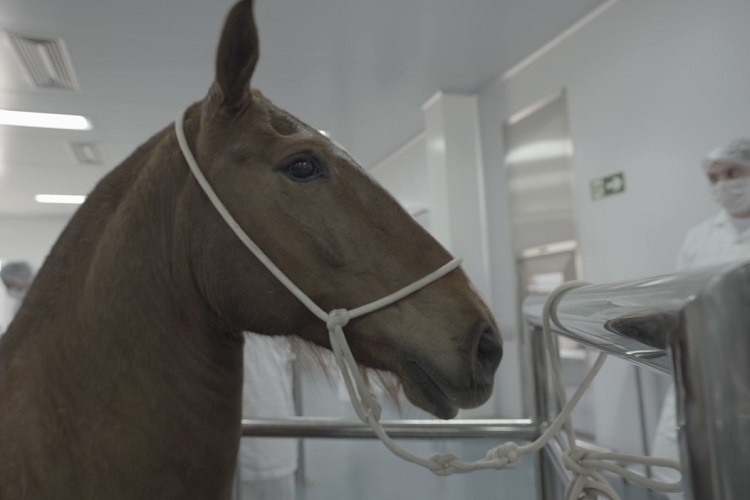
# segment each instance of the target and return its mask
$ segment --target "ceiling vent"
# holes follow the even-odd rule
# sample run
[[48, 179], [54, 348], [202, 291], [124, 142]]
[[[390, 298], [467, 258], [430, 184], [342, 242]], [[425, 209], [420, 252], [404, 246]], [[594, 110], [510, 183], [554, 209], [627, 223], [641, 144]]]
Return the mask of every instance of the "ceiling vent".
[[78, 164], [83, 165], [104, 165], [103, 149], [98, 143], [83, 142], [70, 142], [69, 145], [71, 151]]
[[47, 38], [16, 33], [9, 33], [10, 40], [21, 62], [35, 87], [41, 89], [52, 89], [77, 90], [79, 86], [71, 61], [64, 42], [61, 38]]

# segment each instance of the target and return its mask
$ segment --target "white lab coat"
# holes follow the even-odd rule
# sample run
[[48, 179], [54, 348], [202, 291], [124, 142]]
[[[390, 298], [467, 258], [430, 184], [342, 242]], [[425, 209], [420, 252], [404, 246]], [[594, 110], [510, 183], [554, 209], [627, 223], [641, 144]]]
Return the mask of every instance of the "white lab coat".
[[727, 211], [723, 210], [719, 214], [704, 221], [689, 230], [684, 240], [683, 245], [678, 255], [677, 264], [678, 271], [710, 265], [725, 263], [750, 259], [750, 228], [738, 233]]
[[[244, 355], [243, 418], [267, 419], [284, 418], [295, 415], [292, 387], [292, 367], [291, 362], [294, 358], [288, 339], [281, 337], [270, 337], [246, 332]], [[288, 494], [294, 495], [293, 475], [297, 468], [298, 458], [297, 440], [280, 438], [243, 438], [241, 442], [238, 463], [238, 469], [241, 479], [242, 499], [271, 498], [275, 500], [286, 500]]]
[[[678, 255], [677, 264], [678, 271], [735, 261], [750, 260], [750, 226], [738, 231], [727, 212], [723, 209], [719, 214], [705, 220], [688, 231]], [[671, 384], [664, 399], [652, 446], [652, 456], [680, 460], [677, 426], [675, 385]], [[670, 469], [653, 468], [654, 479], [673, 482], [679, 480], [679, 474]], [[681, 493], [667, 494], [671, 500], [681, 500], [685, 496]]]

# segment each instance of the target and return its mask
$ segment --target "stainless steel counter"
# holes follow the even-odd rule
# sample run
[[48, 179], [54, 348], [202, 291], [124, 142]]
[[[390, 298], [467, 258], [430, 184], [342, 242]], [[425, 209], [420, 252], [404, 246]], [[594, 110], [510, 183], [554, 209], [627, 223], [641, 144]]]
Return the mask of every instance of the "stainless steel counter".
[[[678, 399], [678, 422], [686, 497], [698, 500], [744, 500], [750, 493], [750, 360], [750, 262], [706, 268], [689, 272], [627, 282], [588, 286], [570, 291], [559, 300], [553, 326], [555, 332], [640, 365], [674, 374]], [[541, 330], [544, 297], [531, 297], [524, 302], [524, 314], [535, 335]]]

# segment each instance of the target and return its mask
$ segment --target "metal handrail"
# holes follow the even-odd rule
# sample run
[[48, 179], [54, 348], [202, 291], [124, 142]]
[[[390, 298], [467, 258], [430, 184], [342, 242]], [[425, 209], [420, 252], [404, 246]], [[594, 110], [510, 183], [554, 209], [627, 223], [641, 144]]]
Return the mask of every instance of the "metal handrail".
[[[435, 438], [495, 438], [504, 440], [509, 439], [524, 441], [534, 440], [540, 433], [539, 426], [529, 419], [468, 419], [447, 421], [437, 420], [400, 420], [395, 419], [380, 421], [390, 437], [399, 438], [430, 439]], [[317, 438], [378, 438], [369, 426], [357, 420], [342, 420], [337, 418], [319, 417], [294, 417], [281, 420], [272, 419], [242, 419], [242, 436], [247, 437], [294, 437]]]
[[[750, 489], [750, 475], [746, 472], [750, 459], [750, 262], [704, 268], [687, 272], [634, 281], [578, 288], [564, 295], [558, 302], [552, 328], [555, 332], [640, 365], [673, 374], [678, 396], [678, 416], [683, 477], [687, 498], [734, 500], [745, 499]], [[545, 359], [538, 335], [542, 322], [542, 309], [546, 297], [530, 297], [524, 303], [524, 315], [532, 330], [533, 359], [538, 363]], [[549, 392], [544, 370], [537, 370], [536, 378], [538, 418], [549, 418], [552, 412], [548, 410]]]

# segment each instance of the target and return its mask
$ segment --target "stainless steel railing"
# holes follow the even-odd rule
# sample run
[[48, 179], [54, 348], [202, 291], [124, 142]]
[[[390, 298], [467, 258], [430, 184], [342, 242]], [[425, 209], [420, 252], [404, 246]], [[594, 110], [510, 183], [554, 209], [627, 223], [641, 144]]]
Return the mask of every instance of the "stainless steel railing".
[[[443, 438], [492, 438], [522, 440], [534, 440], [539, 434], [539, 427], [531, 419], [472, 419], [447, 421], [435, 420], [384, 420], [380, 422], [391, 437], [424, 439]], [[357, 420], [345, 420], [334, 418], [308, 417], [295, 417], [282, 420], [242, 420], [243, 436], [328, 438], [378, 438], [369, 426]]]
[[[632, 362], [674, 375], [678, 399], [677, 410], [686, 499], [738, 500], [747, 498], [750, 491], [750, 338], [750, 262], [706, 268], [689, 272], [635, 281], [585, 287], [571, 291], [560, 300], [553, 328], [555, 332]], [[537, 418], [541, 421], [551, 417], [555, 407], [549, 397], [543, 347], [540, 338], [544, 297], [529, 297], [524, 304], [524, 313], [530, 328], [529, 345], [535, 368], [534, 373]], [[542, 468], [544, 498], [555, 498], [551, 491], [555, 467], [544, 453]]]

